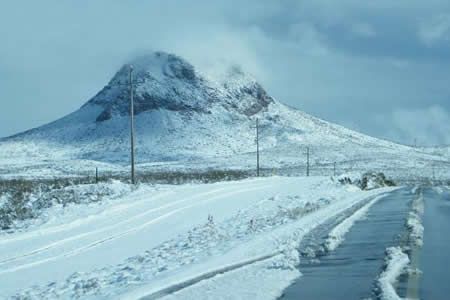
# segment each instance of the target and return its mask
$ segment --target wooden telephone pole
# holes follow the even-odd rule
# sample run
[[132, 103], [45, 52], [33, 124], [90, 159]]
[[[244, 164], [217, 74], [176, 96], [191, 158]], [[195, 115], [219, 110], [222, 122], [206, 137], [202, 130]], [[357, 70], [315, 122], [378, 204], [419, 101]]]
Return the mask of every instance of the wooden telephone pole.
[[130, 96], [130, 127], [131, 159], [131, 184], [135, 184], [135, 140], [134, 115], [134, 102], [132, 74], [133, 70], [133, 66], [131, 65], [130, 65], [129, 70], [129, 74]]
[[259, 120], [257, 117], [256, 122], [256, 137], [257, 155], [257, 177], [261, 176], [260, 175], [260, 163], [259, 146]]
[[311, 148], [307, 147], [307, 170], [306, 168], [307, 174], [306, 174], [308, 178], [310, 175], [310, 149]]

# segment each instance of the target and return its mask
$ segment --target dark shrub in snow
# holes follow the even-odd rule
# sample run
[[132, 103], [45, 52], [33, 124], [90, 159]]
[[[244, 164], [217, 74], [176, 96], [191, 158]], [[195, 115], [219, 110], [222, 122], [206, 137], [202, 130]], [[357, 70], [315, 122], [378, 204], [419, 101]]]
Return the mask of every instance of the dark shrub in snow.
[[346, 174], [339, 176], [338, 181], [342, 184], [350, 184], [355, 185], [364, 190], [370, 190], [383, 187], [392, 186], [397, 185], [391, 180], [387, 179], [384, 173], [378, 172], [367, 172], [363, 174], [352, 173], [354, 174]]

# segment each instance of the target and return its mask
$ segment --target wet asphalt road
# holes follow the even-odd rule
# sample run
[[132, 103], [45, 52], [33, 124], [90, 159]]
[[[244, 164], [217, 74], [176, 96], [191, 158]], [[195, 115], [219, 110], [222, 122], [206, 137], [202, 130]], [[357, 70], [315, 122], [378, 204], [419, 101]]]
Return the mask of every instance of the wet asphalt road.
[[450, 195], [448, 190], [440, 193], [433, 189], [426, 189], [424, 193], [425, 211], [423, 219], [424, 229], [424, 244], [420, 253], [419, 268], [422, 272], [419, 282], [419, 293], [420, 299], [429, 300], [446, 300], [450, 299]]
[[374, 204], [368, 213], [367, 217], [355, 223], [347, 234], [343, 243], [334, 251], [320, 258], [319, 262], [313, 263], [309, 260], [303, 258], [300, 267], [303, 276], [285, 291], [282, 299], [306, 299], [325, 300], [332, 299], [359, 299], [376, 298], [374, 291], [374, 281], [382, 271], [385, 255], [385, 250], [389, 247], [400, 244], [401, 235], [406, 233], [405, 222], [413, 195], [410, 188], [406, 188], [394, 192]]
[[[285, 290], [282, 299], [312, 299], [317, 300], [340, 299], [378, 299], [374, 283], [382, 270], [386, 248], [400, 245], [404, 242], [406, 234], [405, 222], [407, 215], [411, 208], [411, 201], [417, 196], [412, 193], [411, 188], [404, 188], [391, 194], [377, 202], [370, 210], [367, 217], [355, 223], [338, 249], [321, 257], [316, 261], [303, 258], [300, 267], [303, 276]], [[410, 256], [413, 268], [419, 269], [421, 273], [405, 275], [401, 277], [396, 287], [399, 295], [413, 299], [434, 300], [450, 300], [450, 193], [448, 189], [436, 188], [424, 188], [423, 192], [425, 209], [423, 217], [424, 233], [424, 245], [411, 251]]]

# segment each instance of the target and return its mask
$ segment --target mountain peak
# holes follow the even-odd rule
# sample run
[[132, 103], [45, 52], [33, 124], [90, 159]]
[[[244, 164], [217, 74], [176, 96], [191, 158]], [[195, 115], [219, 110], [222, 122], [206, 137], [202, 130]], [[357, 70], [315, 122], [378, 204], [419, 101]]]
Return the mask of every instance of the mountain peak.
[[232, 66], [226, 77], [219, 79], [211, 79], [196, 71], [192, 65], [181, 57], [164, 52], [155, 52], [137, 57], [121, 68], [107, 85], [85, 105], [96, 105], [102, 107], [102, 112], [97, 116], [96, 122], [103, 122], [111, 119], [116, 115], [129, 115], [129, 79], [130, 65], [133, 65], [133, 87], [135, 98], [135, 115], [143, 112], [162, 109], [184, 113], [209, 113], [214, 105], [218, 105], [230, 110], [249, 116], [256, 114], [268, 106], [273, 100], [255, 80], [244, 73], [240, 67]]

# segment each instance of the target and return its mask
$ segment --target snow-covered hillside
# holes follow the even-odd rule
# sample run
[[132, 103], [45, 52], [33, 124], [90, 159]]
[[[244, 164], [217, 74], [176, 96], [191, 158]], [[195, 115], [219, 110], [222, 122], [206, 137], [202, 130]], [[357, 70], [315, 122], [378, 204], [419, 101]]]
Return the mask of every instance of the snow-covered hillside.
[[[426, 153], [404, 146], [366, 136], [316, 118], [282, 104], [271, 97], [257, 81], [237, 67], [230, 67], [228, 71], [213, 78], [206, 75], [178, 56], [161, 52], [155, 52], [131, 61], [133, 66], [137, 141], [137, 162], [144, 168], [150, 168], [156, 165], [179, 167], [251, 168], [254, 164], [255, 140], [255, 119], [260, 118], [261, 132], [262, 166], [267, 168], [301, 166], [305, 161], [304, 154], [306, 146], [311, 148], [312, 164], [330, 166], [334, 162], [338, 162], [342, 168], [401, 168], [410, 169], [411, 163], [424, 167], [431, 161], [443, 163], [448, 161], [438, 155]], [[129, 69], [128, 64], [123, 66], [105, 87], [77, 111], [49, 124], [0, 141], [0, 174], [11, 173], [27, 175], [39, 174], [44, 175], [43, 169], [54, 175], [71, 174], [93, 168], [92, 160], [103, 170], [120, 171], [129, 161], [129, 93], [128, 81]]]
[[450, 146], [438, 146], [434, 147], [426, 147], [422, 148], [423, 151], [431, 154], [444, 156], [450, 158]]

